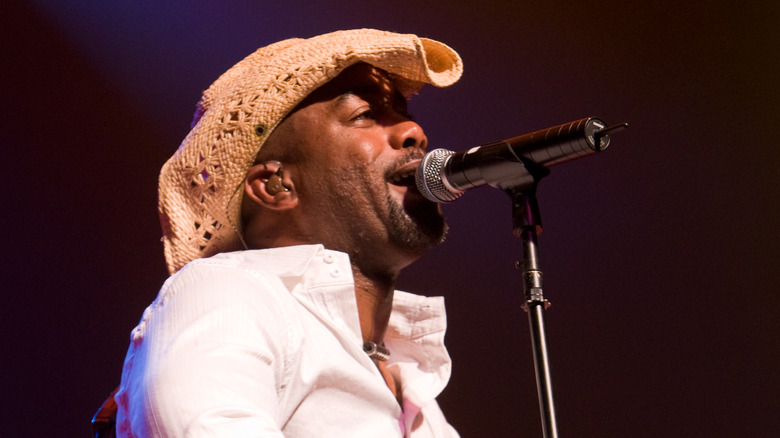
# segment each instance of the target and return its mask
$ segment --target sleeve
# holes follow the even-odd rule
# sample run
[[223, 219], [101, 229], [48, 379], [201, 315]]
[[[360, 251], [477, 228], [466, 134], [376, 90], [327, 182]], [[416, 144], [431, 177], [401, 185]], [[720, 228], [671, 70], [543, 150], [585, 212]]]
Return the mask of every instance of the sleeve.
[[163, 437], [281, 437], [278, 400], [280, 391], [289, 379], [291, 355], [297, 336], [289, 296], [279, 280], [235, 268], [203, 264], [187, 268], [169, 282], [133, 332], [132, 341], [125, 363], [118, 401], [120, 408], [118, 423], [118, 436]]

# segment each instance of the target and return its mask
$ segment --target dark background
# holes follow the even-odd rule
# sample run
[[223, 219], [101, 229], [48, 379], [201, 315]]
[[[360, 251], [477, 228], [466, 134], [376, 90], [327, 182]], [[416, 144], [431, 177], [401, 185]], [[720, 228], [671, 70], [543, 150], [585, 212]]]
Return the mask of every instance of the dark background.
[[[156, 213], [156, 175], [184, 137], [200, 92], [225, 70], [258, 47], [290, 36], [306, 37], [342, 28], [369, 27], [420, 34], [445, 42], [461, 53], [466, 67], [462, 80], [450, 89], [425, 88], [411, 103], [433, 146], [459, 150], [590, 116], [630, 124], [605, 153], [555, 167], [538, 191], [546, 231], [539, 239], [546, 297], [554, 304], [546, 314], [561, 437], [770, 437], [780, 429], [779, 263], [778, 140], [780, 132], [780, 14], [776, 3], [637, 1], [573, 2], [541, 1], [220, 1], [162, 2], [39, 0], [4, 5], [0, 14], [3, 66], [0, 70], [3, 207], [2, 302], [0, 306], [0, 436], [89, 436], [89, 419], [104, 398], [118, 383], [130, 332], [166, 277]], [[512, 236], [509, 198], [496, 189], [480, 188], [444, 208], [452, 228], [449, 240], [405, 272], [400, 287], [431, 295], [445, 294], [449, 310], [448, 344], [454, 361], [453, 377], [439, 402], [464, 437], [541, 436], [528, 326], [515, 262], [520, 256], [520, 242]]]

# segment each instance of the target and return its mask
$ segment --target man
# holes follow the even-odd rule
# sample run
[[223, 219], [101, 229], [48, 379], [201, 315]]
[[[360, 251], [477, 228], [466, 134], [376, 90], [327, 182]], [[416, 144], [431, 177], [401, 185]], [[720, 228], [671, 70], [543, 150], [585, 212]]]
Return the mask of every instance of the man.
[[458, 80], [463, 69], [458, 55], [442, 43], [407, 35], [365, 29], [331, 33], [306, 40], [286, 40], [261, 49], [238, 63], [204, 92], [190, 133], [160, 175], [160, 209], [166, 257], [172, 275], [133, 331], [118, 394], [117, 436], [456, 437], [434, 400], [448, 382], [451, 363], [442, 343], [446, 326], [442, 301], [393, 290], [399, 272], [444, 238], [445, 225], [437, 206], [424, 199], [414, 188], [413, 176], [427, 143], [422, 128], [407, 115], [406, 100], [425, 83], [446, 87]]

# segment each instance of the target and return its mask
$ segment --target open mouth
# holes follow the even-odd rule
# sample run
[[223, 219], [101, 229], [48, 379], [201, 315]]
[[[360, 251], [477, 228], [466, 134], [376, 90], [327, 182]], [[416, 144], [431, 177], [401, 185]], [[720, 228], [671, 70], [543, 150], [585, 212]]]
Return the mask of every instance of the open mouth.
[[396, 186], [411, 188], [416, 188], [415, 177], [417, 169], [419, 165], [419, 159], [398, 167], [389, 173], [386, 178], [389, 183]]
[[415, 185], [415, 172], [406, 172], [401, 174], [396, 174], [391, 177], [390, 183], [394, 185], [400, 186], [411, 187]]

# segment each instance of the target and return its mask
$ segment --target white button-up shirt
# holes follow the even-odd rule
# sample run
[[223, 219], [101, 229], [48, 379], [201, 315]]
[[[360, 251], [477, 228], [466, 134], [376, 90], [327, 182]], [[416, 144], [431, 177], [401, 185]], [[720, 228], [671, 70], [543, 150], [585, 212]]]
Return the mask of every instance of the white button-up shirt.
[[166, 281], [156, 300], [147, 308], [138, 326], [133, 331], [116, 400], [119, 406], [117, 429], [119, 437], [442, 437], [459, 436], [446, 421], [435, 400], [450, 378], [451, 362], [443, 343], [446, 321], [442, 297], [429, 298], [396, 291], [385, 343], [392, 354], [387, 367], [402, 386], [403, 410], [373, 362], [362, 350], [362, 339], [350, 262], [347, 255], [314, 245], [228, 253], [194, 261]]

